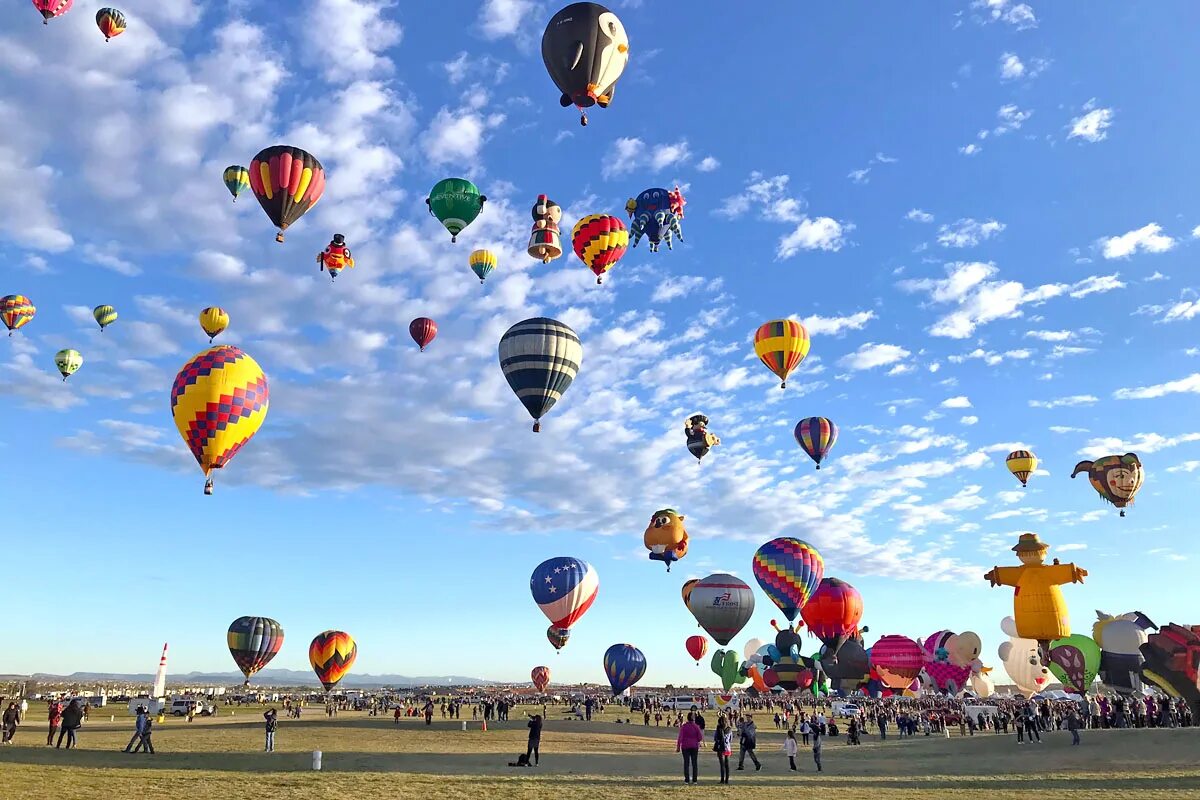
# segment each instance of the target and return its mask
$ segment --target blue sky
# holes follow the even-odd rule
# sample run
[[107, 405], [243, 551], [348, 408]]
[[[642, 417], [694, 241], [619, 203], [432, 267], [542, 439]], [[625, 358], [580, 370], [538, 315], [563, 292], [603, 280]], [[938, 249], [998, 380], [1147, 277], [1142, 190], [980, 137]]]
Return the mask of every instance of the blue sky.
[[[613, 103], [582, 130], [545, 73], [537, 46], [552, 6], [529, 0], [408, 4], [350, 0], [273, 4], [129, 0], [129, 31], [106, 45], [91, 21], [98, 3], [80, 1], [47, 27], [30, 8], [0, 36], [0, 234], [6, 253], [2, 292], [30, 295], [38, 317], [0, 347], [2, 495], [12, 510], [5, 545], [7, 609], [23, 647], [4, 653], [3, 671], [148, 670], [169, 640], [173, 671], [231, 669], [223, 632], [238, 614], [266, 614], [283, 622], [288, 640], [273, 666], [305, 668], [308, 640], [326, 627], [351, 631], [361, 647], [356, 671], [524, 679], [533, 665], [550, 664], [556, 680], [602, 680], [601, 655], [612, 642], [630, 641], [648, 655], [647, 683], [715, 681], [685, 655], [683, 639], [698, 630], [678, 597], [683, 579], [723, 570], [749, 577], [754, 548], [777, 535], [799, 535], [822, 550], [828, 571], [861, 589], [872, 634], [976, 630], [993, 658], [1012, 593], [981, 580], [1026, 530], [1092, 572], [1085, 585], [1065, 588], [1076, 630], [1089, 632], [1094, 609], [1188, 622], [1200, 432], [1193, 423], [1200, 377], [1195, 331], [1200, 301], [1187, 267], [1197, 245], [1195, 74], [1177, 6], [960, 2], [921, 10], [817, 7], [752, 15], [736, 4], [617, 3], [633, 54]], [[264, 428], [203, 497], [200, 473], [169, 418], [168, 391], [177, 368], [206, 345], [195, 314], [216, 303], [232, 314], [222, 341], [244, 347], [269, 374], [272, 404]], [[600, 288], [573, 255], [544, 266], [525, 255], [533, 200], [544, 191], [564, 206], [568, 224], [588, 212], [616, 212], [642, 188], [685, 186], [684, 243], [671, 251], [631, 250]], [[515, 321], [544, 313], [574, 325], [584, 344], [581, 375], [536, 437], [495, 362], [498, 337]], [[220, 170], [278, 142], [310, 149], [327, 168], [326, 196], [279, 244], [252, 196], [230, 204]], [[584, 557], [600, 572], [600, 596], [556, 657], [526, 583], [533, 566], [554, 554]], [[1069, 472], [1077, 460], [1133, 450], [1142, 455], [1148, 479], [1125, 520]], [[808, 322], [813, 349], [785, 392], [753, 356], [751, 334], [762, 321], [791, 314]], [[452, 174], [473, 178], [490, 202], [455, 246], [424, 208], [429, 187]], [[669, 576], [646, 558], [640, 537], [651, 512], [669, 504], [686, 515], [693, 549]], [[829, 415], [843, 434], [819, 474], [790, 437], [798, 418]], [[702, 408], [724, 442], [698, 467], [686, 451], [681, 420]], [[312, 261], [333, 232], [344, 232], [359, 263], [332, 286]], [[1002, 462], [1017, 445], [1034, 448], [1044, 465], [1023, 493]], [[422, 355], [407, 337], [408, 320], [424, 314], [440, 322], [439, 339]], [[467, 253], [486, 245], [501, 261], [482, 289], [467, 268]], [[85, 366], [64, 386], [53, 367], [53, 352], [68, 345], [84, 353]], [[775, 609], [760, 592], [758, 612], [739, 640], [769, 636]], [[116, 305], [121, 318], [101, 335], [89, 313], [100, 302]]]

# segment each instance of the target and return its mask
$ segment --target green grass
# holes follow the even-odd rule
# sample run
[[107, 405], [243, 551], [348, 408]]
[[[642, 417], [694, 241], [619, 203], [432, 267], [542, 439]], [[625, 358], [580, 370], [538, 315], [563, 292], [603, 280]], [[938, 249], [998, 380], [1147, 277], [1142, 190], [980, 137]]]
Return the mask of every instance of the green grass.
[[[436, 719], [428, 729], [422, 721], [344, 713], [331, 721], [314, 708], [300, 721], [281, 720], [274, 754], [264, 754], [261, 710], [235, 708], [236, 714], [187, 721], [170, 718], [154, 729], [155, 757], [120, 753], [131, 734], [131, 720], [115, 708], [116, 722], [97, 712], [80, 733], [80, 749], [71, 752], [44, 747], [45, 731], [38, 704], [12, 746], [0, 748], [0, 780], [4, 798], [169, 798], [173, 800], [211, 800], [246, 797], [381, 800], [388, 798], [609, 798], [693, 796], [698, 790], [681, 785], [680, 760], [674, 752], [674, 729], [612, 723], [613, 713], [593, 723], [566, 721], [553, 708], [543, 736], [541, 768], [520, 771], [505, 765], [525, 748], [525, 719], [518, 709], [509, 723], [490, 723], [487, 733], [469, 719], [466, 733], [458, 722]], [[1072, 748], [1066, 731], [1048, 734], [1043, 745], [1016, 746], [1011, 736], [867, 740], [857, 749], [829, 739], [824, 750], [825, 773], [815, 774], [810, 753], [802, 748], [798, 773], [790, 773], [780, 749], [782, 738], [765, 714], [759, 714], [761, 772], [735, 772], [731, 788], [717, 786], [715, 756], [708, 750], [701, 751], [702, 792], [720, 797], [801, 789], [846, 800], [1036, 796], [1040, 800], [1095, 797], [1200, 798], [1200, 729], [1084, 732], [1084, 745]], [[311, 771], [311, 751], [324, 751], [323, 772]]]

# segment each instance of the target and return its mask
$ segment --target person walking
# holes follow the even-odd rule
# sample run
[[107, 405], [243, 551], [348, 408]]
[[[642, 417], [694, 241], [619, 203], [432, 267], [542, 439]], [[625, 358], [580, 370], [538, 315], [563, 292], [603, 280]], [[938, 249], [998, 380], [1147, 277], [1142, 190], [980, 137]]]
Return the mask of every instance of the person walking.
[[695, 713], [689, 711], [686, 721], [680, 726], [677, 738], [677, 752], [682, 753], [683, 761], [684, 783], [698, 783], [698, 756], [699, 748], [704, 738], [704, 733], [695, 720]]
[[127, 753], [136, 752], [134, 749], [135, 745], [140, 747], [145, 727], [145, 723], [148, 718], [147, 710], [145, 706], [139, 705], [136, 710], [135, 727], [135, 731], [129, 742], [123, 752]]
[[720, 784], [730, 784], [730, 759], [732, 752], [732, 745], [733, 733], [724, 714], [720, 714], [714, 732], [714, 751], [717, 755], [720, 774]]
[[761, 770], [761, 765], [755, 753], [757, 731], [752, 715], [746, 715], [745, 721], [740, 725], [739, 748], [739, 763], [737, 770], [743, 770], [745, 758], [748, 754], [754, 764], [756, 771]]
[[273, 753], [275, 736], [278, 726], [277, 711], [274, 707], [264, 713], [265, 725], [265, 747], [264, 752]]
[[75, 747], [77, 743], [76, 731], [81, 727], [83, 718], [83, 710], [77, 699], [71, 701], [63, 712], [61, 729], [55, 747], [60, 748], [65, 736], [68, 750]]
[[1030, 743], [1036, 742], [1041, 743], [1040, 733], [1038, 729], [1038, 719], [1033, 705], [1030, 704], [1025, 706], [1024, 715], [1024, 724], [1026, 736]]
[[0, 743], [7, 744], [12, 744], [19, 725], [21, 721], [21, 713], [20, 708], [16, 702], [10, 702], [8, 706], [5, 710], [2, 717], [2, 736], [0, 736]]
[[535, 766], [539, 765], [540, 755], [540, 741], [543, 725], [543, 720], [542, 716], [538, 714], [534, 714], [530, 718], [527, 724], [529, 730], [528, 737], [526, 758]]
[[53, 746], [53, 741], [60, 728], [62, 719], [63, 707], [61, 703], [55, 700], [48, 702], [48, 721], [49, 725], [47, 741], [47, 746]]
[[147, 713], [144, 718], [144, 724], [139, 743], [133, 750], [134, 754], [140, 750], [144, 753], [156, 754], [152, 742], [152, 738], [153, 718]]
[[822, 772], [822, 762], [821, 758], [822, 748], [822, 741], [823, 737], [819, 729], [814, 729], [812, 737], [812, 748], [813, 758], [818, 772]]
[[1079, 730], [1082, 726], [1082, 722], [1079, 717], [1078, 712], [1074, 709], [1072, 709], [1065, 725], [1072, 735], [1072, 746], [1080, 745], [1080, 737]]
[[797, 771], [795, 760], [798, 750], [798, 746], [795, 737], [795, 730], [789, 727], [782, 748], [783, 752], [787, 755], [789, 762], [789, 767], [791, 771]]

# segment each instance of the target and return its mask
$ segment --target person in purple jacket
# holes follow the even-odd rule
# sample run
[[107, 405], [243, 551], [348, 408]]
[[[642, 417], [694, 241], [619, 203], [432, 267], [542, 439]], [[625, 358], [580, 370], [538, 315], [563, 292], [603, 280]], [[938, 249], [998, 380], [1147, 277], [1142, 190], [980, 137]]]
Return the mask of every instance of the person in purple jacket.
[[684, 769], [684, 783], [698, 783], [698, 754], [700, 746], [704, 738], [704, 733], [695, 720], [695, 713], [689, 712], [685, 722], [680, 727], [677, 739], [677, 752], [682, 752]]

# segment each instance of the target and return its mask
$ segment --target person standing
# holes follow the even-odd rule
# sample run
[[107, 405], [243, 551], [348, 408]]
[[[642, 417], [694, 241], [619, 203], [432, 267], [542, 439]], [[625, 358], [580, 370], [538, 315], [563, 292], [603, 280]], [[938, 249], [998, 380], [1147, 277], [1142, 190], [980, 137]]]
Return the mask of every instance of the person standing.
[[1078, 713], [1073, 707], [1067, 720], [1066, 725], [1072, 736], [1072, 746], [1080, 745], [1080, 737], [1079, 730], [1082, 726], [1082, 722], [1079, 717]]
[[274, 751], [274, 740], [278, 725], [277, 716], [277, 711], [274, 707], [264, 713], [265, 725], [265, 752], [270, 753]]
[[795, 760], [798, 750], [798, 746], [795, 737], [795, 730], [789, 727], [782, 748], [783, 752], [787, 755], [789, 762], [789, 767], [791, 771], [797, 771]]
[[18, 727], [21, 721], [21, 716], [20, 708], [16, 702], [10, 702], [8, 706], [5, 710], [2, 717], [2, 727], [3, 733], [0, 737], [0, 743], [7, 744], [12, 744], [14, 738]]
[[145, 722], [148, 718], [147, 710], [145, 706], [139, 705], [136, 710], [135, 731], [129, 742], [123, 752], [127, 753], [136, 752], [135, 745], [140, 748], [140, 743], [142, 739], [145, 727]]
[[57, 750], [62, 744], [65, 735], [68, 750], [75, 747], [77, 743], [76, 731], [81, 727], [83, 718], [83, 710], [77, 699], [72, 699], [63, 712], [61, 729], [55, 746]]
[[684, 772], [684, 783], [698, 783], [698, 754], [700, 745], [704, 738], [703, 730], [696, 724], [694, 712], [689, 712], [686, 721], [680, 726], [677, 738], [677, 752], [682, 752]]
[[52, 746], [54, 738], [60, 729], [62, 717], [63, 709], [61, 702], [53, 700], [48, 703], [48, 718], [49, 726], [47, 742], [47, 746]]
[[540, 740], [543, 724], [543, 718], [539, 714], [534, 714], [530, 718], [527, 724], [529, 730], [526, 755], [527, 761], [532, 760], [532, 764], [536, 767], [539, 763], [540, 757]]
[[730, 784], [730, 759], [732, 752], [732, 744], [733, 734], [724, 714], [720, 714], [714, 732], [714, 750], [717, 754], [720, 774], [720, 784]]
[[822, 748], [822, 741], [823, 737], [819, 728], [813, 729], [812, 740], [812, 748], [813, 758], [818, 772], [822, 772], [822, 762], [821, 758]]
[[739, 771], [744, 769], [744, 762], [747, 754], [755, 765], [756, 771], [761, 770], [761, 765], [755, 753], [757, 731], [751, 715], [746, 715], [745, 721], [740, 725], [739, 748]]

